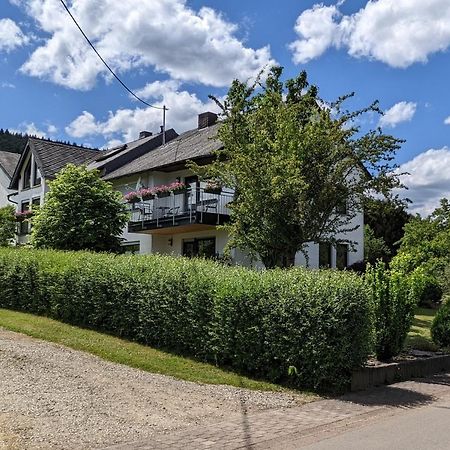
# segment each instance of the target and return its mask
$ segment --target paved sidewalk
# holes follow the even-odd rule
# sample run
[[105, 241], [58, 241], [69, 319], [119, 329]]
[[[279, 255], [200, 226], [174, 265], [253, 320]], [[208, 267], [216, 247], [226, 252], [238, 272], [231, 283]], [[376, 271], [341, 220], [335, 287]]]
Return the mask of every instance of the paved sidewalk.
[[155, 434], [150, 440], [113, 446], [110, 450], [179, 449], [237, 449], [241, 448], [264, 449], [279, 449], [300, 448], [328, 435], [336, 434], [341, 430], [360, 425], [375, 418], [399, 414], [405, 409], [419, 408], [446, 397], [450, 397], [450, 373], [438, 376], [381, 387], [365, 392], [348, 394], [338, 399], [327, 399], [292, 408], [254, 413], [248, 413], [243, 405], [240, 418], [221, 422], [206, 426], [190, 427], [176, 432]]

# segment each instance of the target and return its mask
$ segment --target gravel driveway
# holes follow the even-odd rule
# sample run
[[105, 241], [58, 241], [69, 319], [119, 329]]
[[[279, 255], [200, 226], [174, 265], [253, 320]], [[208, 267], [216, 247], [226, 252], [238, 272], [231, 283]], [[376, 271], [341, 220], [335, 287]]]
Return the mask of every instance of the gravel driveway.
[[244, 410], [260, 410], [295, 406], [305, 401], [304, 397], [283, 393], [259, 392], [225, 386], [199, 384], [177, 380], [171, 377], [154, 374], [108, 362], [91, 355], [0, 329], [0, 449], [78, 449], [101, 448], [117, 443], [134, 441], [150, 437], [157, 432], [166, 431], [233, 418]]

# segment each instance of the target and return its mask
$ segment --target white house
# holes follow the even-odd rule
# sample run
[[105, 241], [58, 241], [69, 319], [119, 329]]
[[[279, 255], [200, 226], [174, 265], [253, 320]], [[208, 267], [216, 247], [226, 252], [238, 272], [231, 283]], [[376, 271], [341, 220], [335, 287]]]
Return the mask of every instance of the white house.
[[[48, 181], [54, 178], [57, 172], [67, 164], [86, 164], [90, 168], [99, 170], [104, 179], [113, 183], [114, 187], [124, 194], [143, 188], [152, 188], [181, 181], [188, 188], [171, 194], [160, 193], [154, 199], [146, 199], [135, 202], [131, 210], [131, 219], [123, 234], [125, 251], [144, 254], [151, 253], [191, 256], [219, 257], [223, 255], [228, 238], [226, 231], [217, 228], [228, 220], [230, 215], [228, 204], [234, 198], [231, 189], [223, 189], [219, 192], [208, 190], [206, 184], [186, 168], [187, 161], [194, 161], [200, 164], [206, 164], [212, 160], [212, 153], [223, 146], [216, 136], [219, 125], [215, 113], [204, 113], [199, 115], [197, 128], [178, 135], [173, 129], [166, 131], [166, 143], [162, 146], [162, 133], [154, 135], [148, 132], [142, 132], [137, 140], [103, 152], [34, 138], [30, 138], [13, 174], [9, 188], [18, 191], [13, 198], [18, 205], [18, 211], [26, 211], [34, 204], [41, 204], [48, 189]], [[351, 228], [356, 227], [355, 231], [335, 236], [342, 243], [337, 245], [310, 243], [308, 252], [310, 268], [324, 266], [343, 268], [363, 259], [363, 214], [359, 213], [351, 222]], [[250, 260], [245, 252], [234, 250], [231, 255], [234, 263], [249, 266], [261, 266], [260, 262]], [[29, 224], [25, 221], [20, 228], [19, 242], [26, 242], [29, 231]], [[295, 260], [296, 265], [305, 265], [305, 257], [299, 252]], [[353, 250], [348, 247], [348, 241], [357, 243]]]
[[20, 157], [20, 154], [2, 151], [0, 151], [0, 207], [12, 204], [7, 197], [16, 191], [9, 189], [10, 182]]
[[[33, 205], [39, 205], [43, 203], [45, 194], [48, 190], [48, 181], [54, 179], [57, 173], [69, 163], [78, 164], [83, 164], [97, 156], [99, 152], [95, 150], [36, 138], [29, 138], [26, 146], [16, 166], [8, 189], [16, 191], [15, 195], [11, 198], [17, 205], [17, 211], [24, 212], [32, 209]], [[29, 222], [25, 221], [20, 224], [17, 239], [18, 243], [23, 243], [27, 242], [30, 229]]]
[[[208, 192], [205, 184], [186, 168], [186, 161], [194, 161], [202, 165], [211, 161], [213, 151], [219, 149], [223, 146], [216, 138], [218, 127], [216, 114], [210, 113], [199, 114], [198, 128], [183, 133], [166, 144], [156, 148], [140, 157], [105, 175], [104, 179], [113, 182], [114, 187], [125, 194], [141, 187], [152, 188], [156, 186], [167, 185], [179, 181], [185, 184], [190, 189], [166, 196], [136, 202], [133, 207], [131, 220], [124, 236], [134, 251], [141, 253], [155, 253], [190, 256], [221, 256], [228, 239], [226, 231], [217, 228], [229, 219], [230, 209], [226, 206], [233, 198], [233, 191], [224, 189], [219, 193]], [[343, 268], [363, 259], [363, 214], [360, 213], [353, 218], [349, 228], [356, 227], [354, 231], [336, 236], [342, 243], [335, 246], [325, 243], [320, 244], [312, 243], [308, 245], [309, 267], [325, 266]], [[236, 264], [261, 266], [261, 263], [251, 261], [244, 252], [234, 250], [231, 256]], [[295, 261], [296, 265], [306, 265], [304, 254], [298, 253]], [[348, 240], [356, 243], [354, 251], [347, 245]]]

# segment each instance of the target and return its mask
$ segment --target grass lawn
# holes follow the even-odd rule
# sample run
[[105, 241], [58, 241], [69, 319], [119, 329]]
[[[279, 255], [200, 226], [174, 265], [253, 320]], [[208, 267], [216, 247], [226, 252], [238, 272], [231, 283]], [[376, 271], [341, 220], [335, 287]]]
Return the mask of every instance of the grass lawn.
[[[256, 390], [273, 391], [289, 391], [281, 386], [267, 382], [251, 379], [232, 372], [227, 371], [210, 364], [198, 362], [188, 358], [178, 356], [108, 335], [62, 323], [48, 318], [4, 309], [0, 309], [0, 327], [9, 330], [21, 333], [40, 339], [60, 344], [72, 348], [90, 353], [109, 361], [122, 364], [154, 373], [162, 374], [189, 381], [212, 384], [221, 384]], [[299, 394], [313, 398], [313, 394], [295, 391]]]
[[437, 310], [425, 308], [418, 308], [416, 312], [412, 327], [408, 335], [406, 342], [406, 347], [427, 351], [436, 351], [438, 348], [431, 340], [430, 330], [432, 322]]

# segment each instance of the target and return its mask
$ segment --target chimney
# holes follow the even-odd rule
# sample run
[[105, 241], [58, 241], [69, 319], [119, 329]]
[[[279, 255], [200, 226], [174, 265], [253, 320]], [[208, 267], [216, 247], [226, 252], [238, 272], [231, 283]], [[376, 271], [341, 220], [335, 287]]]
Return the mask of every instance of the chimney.
[[201, 129], [206, 128], [213, 125], [217, 122], [217, 118], [218, 118], [217, 114], [210, 112], [205, 112], [198, 115], [198, 129]]
[[141, 131], [139, 134], [139, 139], [141, 139], [152, 136], [152, 132], [146, 131]]

